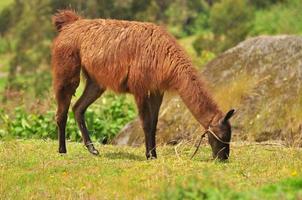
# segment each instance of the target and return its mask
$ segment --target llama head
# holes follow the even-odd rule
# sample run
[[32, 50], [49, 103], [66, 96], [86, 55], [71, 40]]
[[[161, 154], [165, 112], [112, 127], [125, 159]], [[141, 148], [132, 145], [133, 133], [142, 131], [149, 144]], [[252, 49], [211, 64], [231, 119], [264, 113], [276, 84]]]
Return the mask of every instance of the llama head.
[[230, 149], [231, 131], [231, 126], [229, 120], [233, 115], [235, 112], [234, 108], [233, 110], [232, 108], [226, 115], [215, 124], [210, 126], [207, 132], [208, 132], [208, 137], [209, 143], [212, 149], [213, 156], [216, 160], [217, 157], [220, 160], [227, 160], [229, 156]]

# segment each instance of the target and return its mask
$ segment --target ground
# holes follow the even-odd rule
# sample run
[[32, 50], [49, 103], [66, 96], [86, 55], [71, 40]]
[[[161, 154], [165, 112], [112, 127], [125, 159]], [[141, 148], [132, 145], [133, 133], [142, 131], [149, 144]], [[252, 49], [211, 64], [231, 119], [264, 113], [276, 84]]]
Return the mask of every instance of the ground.
[[285, 148], [281, 146], [250, 144], [232, 144], [231, 158], [226, 164], [211, 160], [211, 152], [209, 146], [203, 147], [193, 160], [189, 159], [194, 150], [191, 146], [185, 145], [158, 147], [158, 159], [149, 161], [145, 160], [143, 147], [138, 148], [96, 145], [101, 153], [99, 157], [90, 155], [84, 148], [82, 144], [68, 142], [68, 154], [64, 155], [57, 154], [57, 141], [31, 140], [12, 140], [10, 141], [0, 141], [0, 199], [61, 199], [190, 199], [200, 197], [214, 199], [259, 199], [268, 198], [291, 199], [302, 198], [302, 154], [301, 149], [291, 148]]

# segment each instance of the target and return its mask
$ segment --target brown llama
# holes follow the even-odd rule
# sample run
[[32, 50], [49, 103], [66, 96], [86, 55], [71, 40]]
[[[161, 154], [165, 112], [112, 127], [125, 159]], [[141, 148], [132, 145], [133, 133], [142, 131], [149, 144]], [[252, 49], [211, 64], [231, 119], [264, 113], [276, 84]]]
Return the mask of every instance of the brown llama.
[[156, 151], [155, 137], [159, 111], [165, 91], [170, 90], [176, 91], [197, 120], [207, 131], [214, 158], [227, 159], [229, 155], [229, 143], [231, 139], [231, 127], [229, 121], [235, 110], [230, 110], [228, 114], [224, 115], [207, 91], [197, 71], [192, 65], [191, 61], [173, 37], [161, 27], [151, 23], [105, 19], [83, 19], [74, 12], [69, 10], [62, 10], [53, 16], [53, 22], [58, 32], [58, 36], [54, 39], [52, 49], [52, 63], [53, 85], [58, 107], [56, 117], [59, 139], [59, 153], [66, 153], [65, 132], [68, 111], [71, 100], [80, 82], [80, 70], [86, 77], [86, 85], [83, 93], [73, 107], [77, 123], [82, 134], [83, 141], [90, 153], [95, 155], [99, 154], [92, 143], [85, 123], [84, 114], [87, 108], [107, 89], [120, 93], [130, 93], [134, 95], [145, 136], [146, 154], [147, 159], [157, 158]]

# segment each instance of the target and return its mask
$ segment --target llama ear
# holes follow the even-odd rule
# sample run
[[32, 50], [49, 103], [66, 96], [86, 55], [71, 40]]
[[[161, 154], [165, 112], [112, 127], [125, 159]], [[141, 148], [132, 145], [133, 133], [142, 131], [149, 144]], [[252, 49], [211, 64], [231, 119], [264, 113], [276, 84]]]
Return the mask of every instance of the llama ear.
[[222, 123], [226, 123], [235, 113], [235, 109], [231, 109], [231, 110], [227, 112], [227, 113], [222, 121]]

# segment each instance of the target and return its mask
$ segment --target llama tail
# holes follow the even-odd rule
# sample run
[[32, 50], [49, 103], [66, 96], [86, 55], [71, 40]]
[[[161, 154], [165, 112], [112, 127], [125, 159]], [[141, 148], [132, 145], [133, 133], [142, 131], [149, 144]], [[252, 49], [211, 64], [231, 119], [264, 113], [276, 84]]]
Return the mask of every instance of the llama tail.
[[56, 28], [58, 32], [60, 32], [62, 28], [68, 24], [70, 24], [80, 19], [81, 17], [74, 12], [75, 11], [69, 10], [58, 10], [58, 11], [54, 16], [53, 14], [52, 20], [53, 24]]

